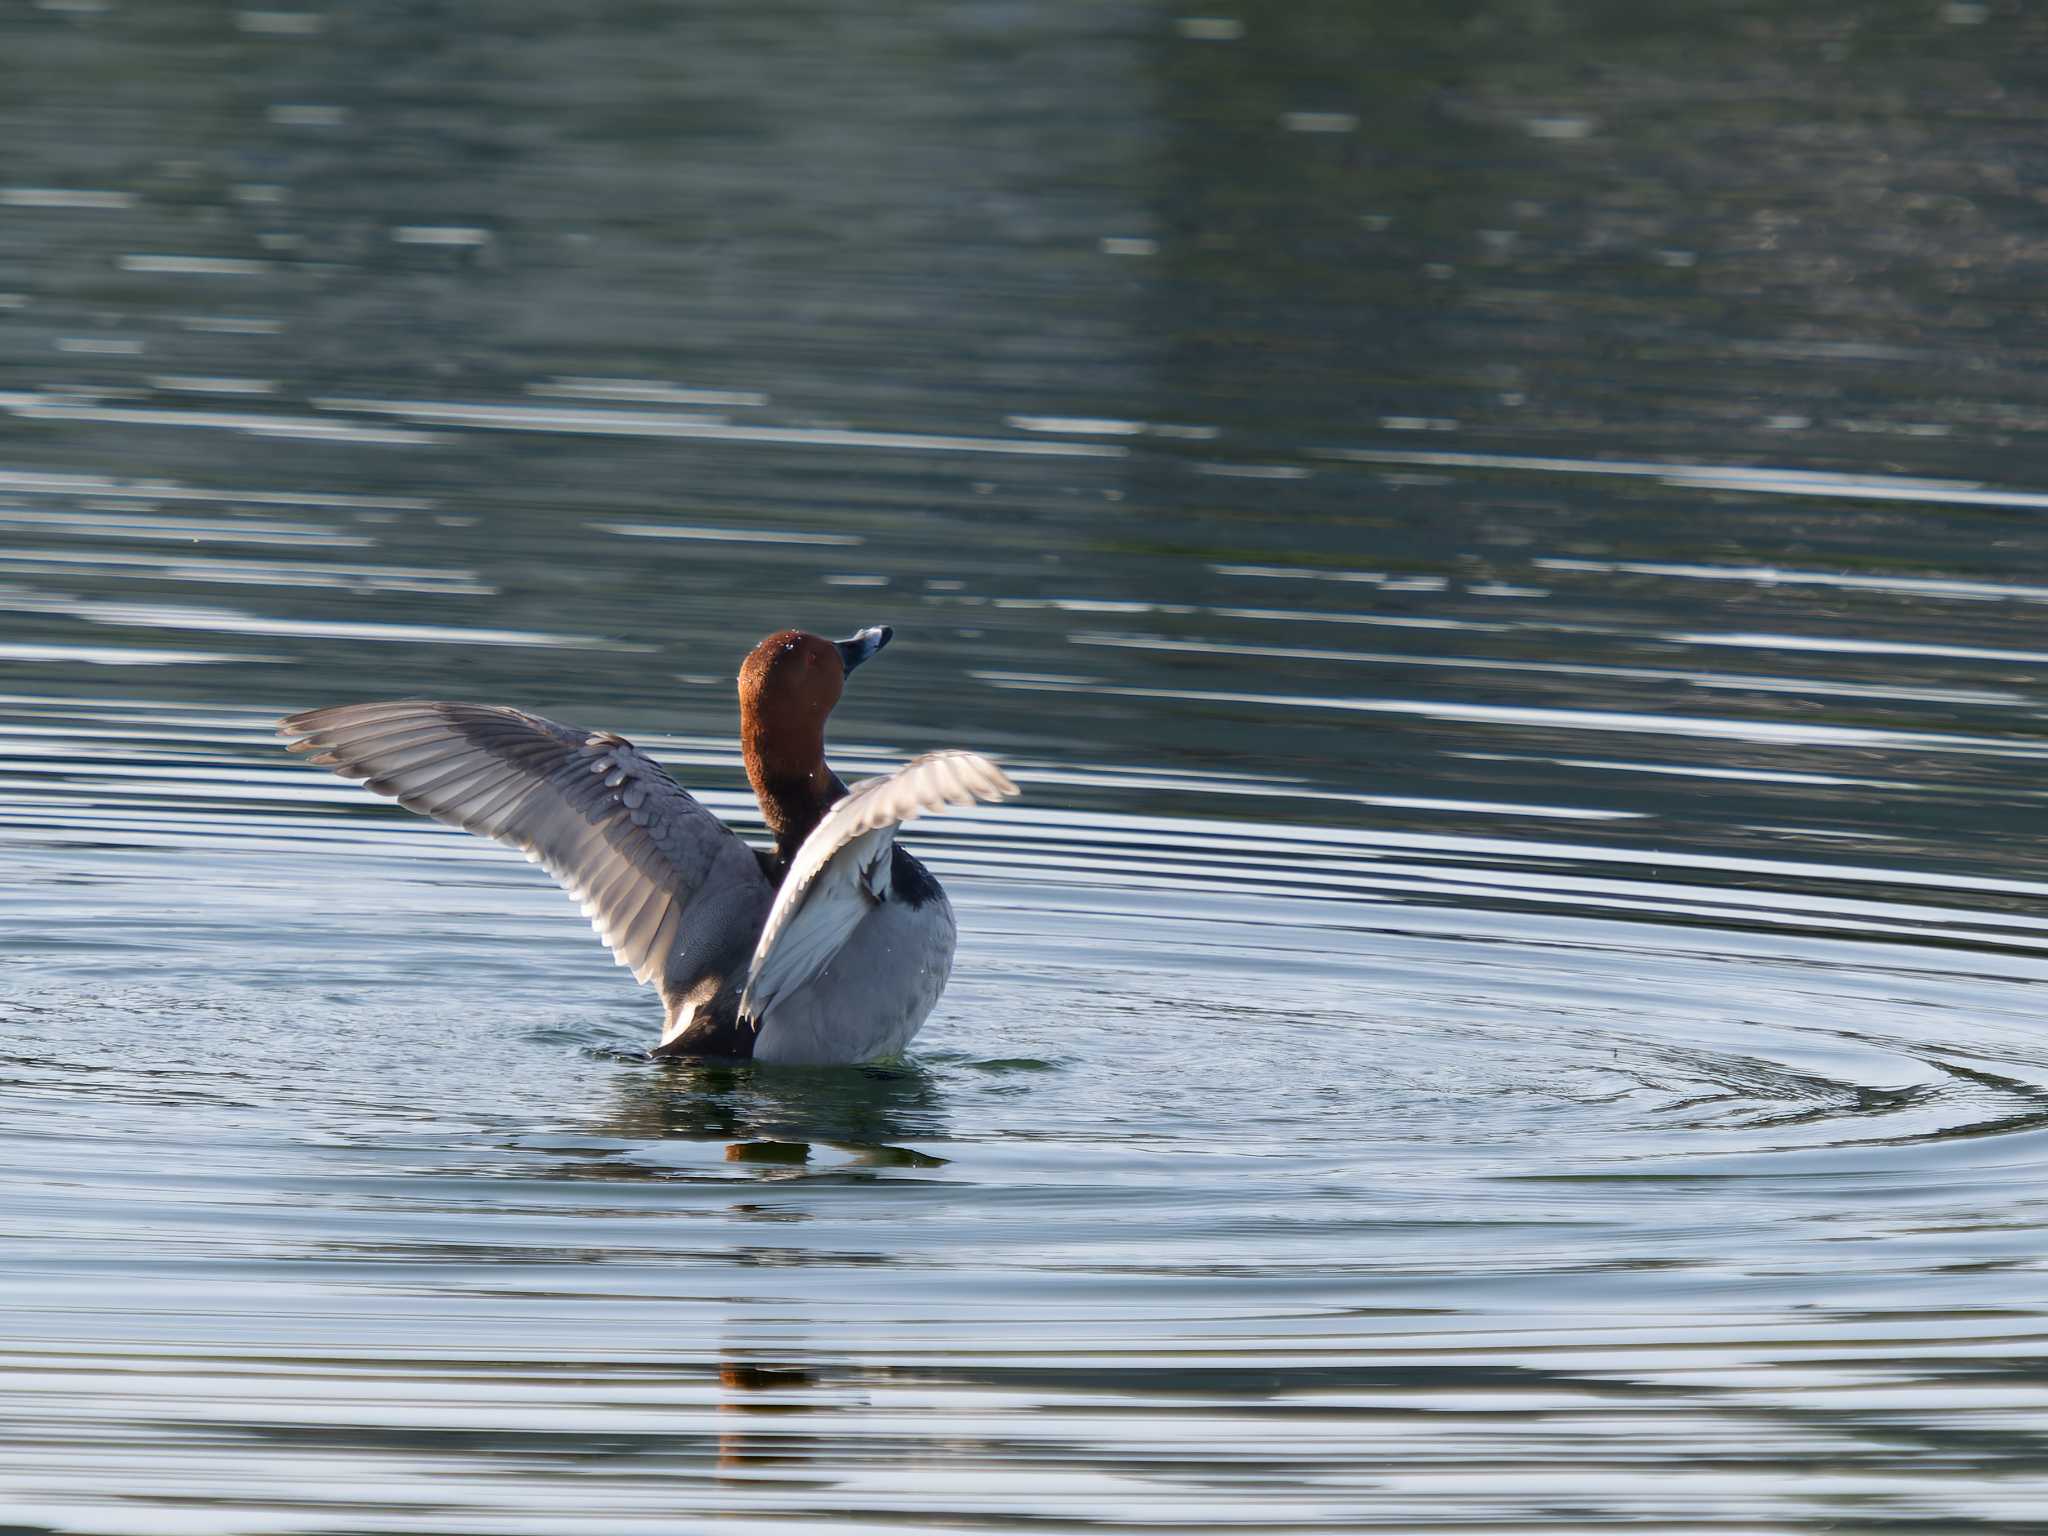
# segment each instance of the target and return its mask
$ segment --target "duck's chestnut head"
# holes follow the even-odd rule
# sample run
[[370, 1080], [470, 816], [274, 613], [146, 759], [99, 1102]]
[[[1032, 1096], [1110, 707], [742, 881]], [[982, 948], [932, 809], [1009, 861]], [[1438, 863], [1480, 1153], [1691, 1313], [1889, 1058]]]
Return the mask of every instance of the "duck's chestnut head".
[[748, 655], [739, 673], [743, 749], [749, 776], [773, 829], [781, 833], [780, 821], [793, 821], [830, 803], [832, 779], [823, 754], [824, 723], [841, 696], [847, 675], [885, 646], [893, 635], [887, 626], [873, 626], [837, 643], [801, 630], [785, 630], [764, 638]]

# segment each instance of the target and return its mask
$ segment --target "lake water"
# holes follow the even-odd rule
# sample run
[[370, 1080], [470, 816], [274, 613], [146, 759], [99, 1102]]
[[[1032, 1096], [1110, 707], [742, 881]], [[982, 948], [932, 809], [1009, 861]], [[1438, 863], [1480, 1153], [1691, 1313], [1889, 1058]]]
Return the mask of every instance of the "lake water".
[[[1686, 7], [1309, 1], [1196, 14], [1125, 4], [222, 7], [181, 0], [45, 0], [0, 12], [0, 892], [0, 1530], [27, 1533], [631, 1533], [726, 1529], [2048, 1531], [2048, 523], [2044, 20], [2009, 3]], [[834, 762], [850, 778], [940, 745], [1001, 756], [1025, 797], [913, 830], [961, 913], [956, 979], [905, 1062], [844, 1072], [650, 1066], [659, 1017], [539, 871], [284, 756], [274, 717], [317, 704], [412, 694], [506, 702], [633, 737], [744, 831], [760, 831], [733, 743], [735, 665], [762, 632], [897, 627], [835, 717]]]

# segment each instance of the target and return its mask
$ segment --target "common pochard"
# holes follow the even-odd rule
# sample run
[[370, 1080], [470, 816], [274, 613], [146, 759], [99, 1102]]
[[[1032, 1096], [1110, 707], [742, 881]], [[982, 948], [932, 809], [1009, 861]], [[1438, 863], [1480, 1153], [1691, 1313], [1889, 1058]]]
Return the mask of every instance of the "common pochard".
[[951, 906], [935, 877], [894, 839], [899, 824], [922, 813], [1016, 795], [1016, 785], [989, 759], [968, 751], [936, 751], [848, 789], [824, 760], [825, 725], [849, 675], [890, 641], [892, 630], [878, 625], [837, 643], [794, 629], [768, 636], [750, 652], [738, 676], [744, 765], [775, 843], [772, 852], [751, 847], [622, 736], [565, 725], [504, 706], [428, 701], [381, 702], [321, 708], [287, 717], [280, 727], [293, 752], [425, 815], [519, 848], [570, 891], [620, 964], [657, 988], [667, 1010], [658, 1056], [750, 1057], [763, 1062], [820, 1064], [874, 1061], [900, 1052], [930, 1014], [950, 974], [957, 929]]

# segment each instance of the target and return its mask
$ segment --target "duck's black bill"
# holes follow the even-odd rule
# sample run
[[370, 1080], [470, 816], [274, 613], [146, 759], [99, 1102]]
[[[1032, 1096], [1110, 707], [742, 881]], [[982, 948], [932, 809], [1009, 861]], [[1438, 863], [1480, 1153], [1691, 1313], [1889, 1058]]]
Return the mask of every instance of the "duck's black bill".
[[848, 638], [835, 643], [845, 670], [848, 674], [883, 648], [892, 639], [893, 631], [889, 626], [874, 626], [860, 631]]

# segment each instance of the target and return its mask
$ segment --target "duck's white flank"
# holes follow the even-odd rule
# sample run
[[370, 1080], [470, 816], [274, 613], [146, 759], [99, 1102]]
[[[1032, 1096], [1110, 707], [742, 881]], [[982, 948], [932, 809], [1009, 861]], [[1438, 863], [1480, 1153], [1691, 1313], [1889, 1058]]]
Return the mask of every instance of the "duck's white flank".
[[764, 1025], [780, 1005], [819, 976], [878, 904], [891, 900], [896, 826], [923, 813], [1016, 795], [1017, 787], [991, 760], [969, 751], [942, 751], [921, 756], [893, 773], [860, 782], [832, 807], [805, 840], [782, 883], [756, 945], [741, 1006], [742, 1015]]

